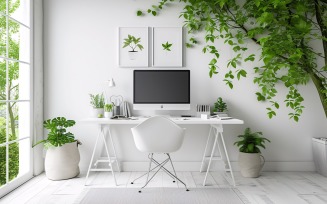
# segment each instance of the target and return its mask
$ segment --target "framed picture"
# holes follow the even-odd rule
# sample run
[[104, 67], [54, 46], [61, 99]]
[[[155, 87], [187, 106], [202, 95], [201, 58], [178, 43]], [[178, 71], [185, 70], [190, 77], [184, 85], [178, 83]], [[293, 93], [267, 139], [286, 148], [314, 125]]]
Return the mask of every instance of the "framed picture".
[[120, 67], [149, 67], [148, 58], [149, 47], [148, 39], [149, 27], [118, 27], [118, 38], [119, 36], [118, 45], [118, 63]]
[[183, 32], [182, 27], [154, 27], [152, 31], [152, 38], [153, 42], [152, 45], [152, 59], [153, 67], [183, 67], [183, 52], [182, 54], [183, 46]]

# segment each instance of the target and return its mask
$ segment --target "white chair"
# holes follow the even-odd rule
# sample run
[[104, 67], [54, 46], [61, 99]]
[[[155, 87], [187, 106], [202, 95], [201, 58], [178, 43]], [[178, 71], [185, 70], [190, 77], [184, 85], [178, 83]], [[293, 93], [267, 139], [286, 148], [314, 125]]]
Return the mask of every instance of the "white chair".
[[[160, 116], [156, 116], [148, 119], [137, 126], [131, 129], [136, 146], [139, 151], [148, 153], [149, 160], [149, 165], [148, 172], [137, 178], [130, 184], [132, 184], [138, 179], [146, 175], [147, 175], [147, 179], [144, 186], [138, 191], [141, 193], [141, 189], [143, 189], [161, 169], [174, 179], [174, 181], [177, 180], [182, 183], [185, 187], [187, 192], [188, 190], [185, 183], [180, 180], [177, 176], [169, 153], [179, 150], [182, 144], [184, 137], [185, 129], [180, 127], [171, 120], [165, 117]], [[157, 161], [153, 158], [153, 154], [161, 154], [159, 153], [167, 154], [167, 159], [162, 162]], [[172, 173], [166, 168], [163, 166], [170, 161], [174, 174]], [[156, 171], [149, 180], [149, 175], [152, 170], [156, 170]], [[151, 169], [151, 165], [153, 162], [156, 166]]]

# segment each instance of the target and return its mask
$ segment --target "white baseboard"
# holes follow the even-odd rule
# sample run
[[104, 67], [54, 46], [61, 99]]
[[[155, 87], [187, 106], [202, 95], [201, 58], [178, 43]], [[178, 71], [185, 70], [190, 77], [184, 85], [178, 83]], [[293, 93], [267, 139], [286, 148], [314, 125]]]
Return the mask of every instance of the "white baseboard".
[[[263, 171], [316, 171], [314, 163], [310, 161], [306, 162], [266, 162], [264, 166]], [[121, 167], [123, 171], [147, 171], [149, 163], [147, 162], [121, 162]], [[174, 162], [174, 164], [176, 171], [198, 171], [200, 170], [201, 162]], [[211, 168], [213, 171], [218, 170], [223, 170], [223, 163], [221, 162], [213, 162]], [[238, 163], [236, 162], [231, 162], [232, 167], [234, 171], [239, 171]], [[203, 169], [206, 169], [208, 165], [204, 165]]]

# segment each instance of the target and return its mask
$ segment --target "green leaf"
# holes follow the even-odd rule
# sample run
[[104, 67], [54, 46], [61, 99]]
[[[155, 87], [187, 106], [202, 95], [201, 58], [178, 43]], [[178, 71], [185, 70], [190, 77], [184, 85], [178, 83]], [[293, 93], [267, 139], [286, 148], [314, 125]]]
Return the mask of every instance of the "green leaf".
[[261, 93], [257, 92], [256, 94], [257, 96], [257, 100], [260, 101], [265, 101], [266, 99], [265, 98]]
[[240, 80], [241, 75], [242, 77], [246, 77], [247, 72], [246, 71], [242, 69], [243, 70], [239, 70], [237, 74], [237, 79]]
[[157, 14], [157, 12], [155, 11], [153, 11], [151, 12], [153, 16], [156, 16]]
[[140, 10], [137, 11], [137, 16], [142, 16], [143, 14], [144, 13]]

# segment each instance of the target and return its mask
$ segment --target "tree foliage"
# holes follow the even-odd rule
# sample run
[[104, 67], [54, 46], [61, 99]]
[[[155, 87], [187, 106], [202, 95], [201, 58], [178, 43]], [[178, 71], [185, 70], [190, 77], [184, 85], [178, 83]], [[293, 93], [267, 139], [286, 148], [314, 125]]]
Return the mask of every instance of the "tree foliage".
[[[320, 98], [323, 109], [327, 118], [327, 59], [325, 55], [327, 51], [327, 0], [246, 0], [242, 1], [228, 0], [180, 0], [179, 2], [184, 4], [184, 8], [180, 15], [185, 21], [185, 26], [190, 34], [195, 34], [199, 31], [205, 31], [203, 52], [212, 55], [212, 59], [209, 63], [209, 77], [225, 70], [224, 81], [229, 87], [233, 89], [233, 82], [247, 76], [248, 71], [243, 68], [243, 64], [261, 61], [262, 66], [252, 67], [256, 75], [254, 82], [259, 88], [256, 94], [257, 100], [270, 102], [266, 110], [270, 119], [276, 115], [276, 111], [280, 106], [276, 98], [278, 91], [275, 85], [282, 84], [288, 89], [288, 93], [285, 97], [284, 103], [290, 110], [289, 116], [297, 122], [304, 108], [302, 104], [304, 100], [299, 90], [299, 85], [306, 85], [310, 79], [314, 83]], [[234, 52], [234, 56], [224, 65], [218, 62], [221, 52], [216, 45], [218, 39], [229, 45]], [[148, 14], [156, 10], [155, 17], [161, 9], [167, 9], [168, 0], [161, 0], [158, 4], [149, 9]], [[250, 43], [255, 43], [260, 49], [260, 53], [248, 49]], [[190, 47], [199, 42], [192, 36], [185, 46]], [[317, 41], [322, 45], [322, 52], [318, 51], [317, 46], [313, 46]]]

